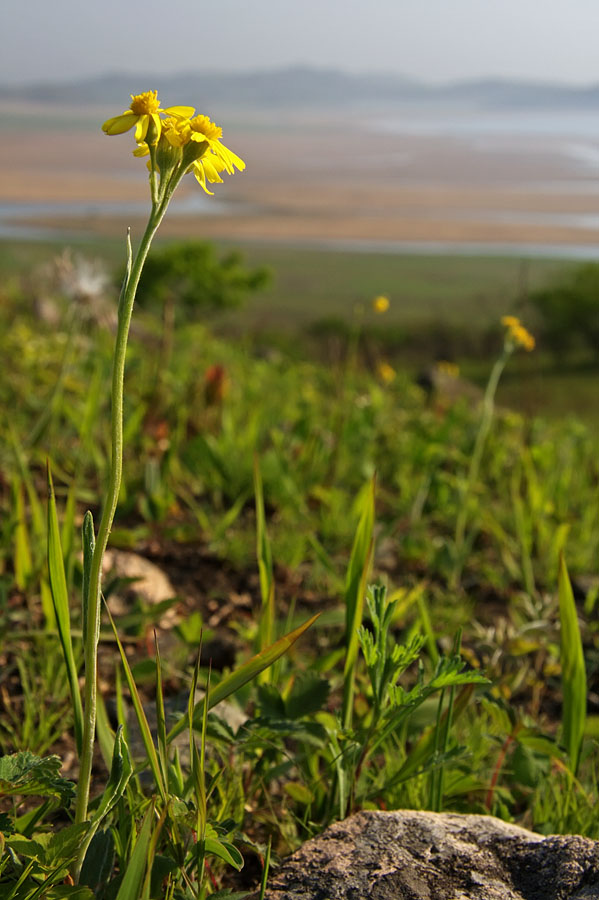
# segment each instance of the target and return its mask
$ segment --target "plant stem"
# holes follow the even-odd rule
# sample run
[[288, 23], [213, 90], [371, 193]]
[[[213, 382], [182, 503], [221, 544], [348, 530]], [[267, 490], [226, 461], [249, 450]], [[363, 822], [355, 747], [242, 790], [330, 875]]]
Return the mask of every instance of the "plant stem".
[[[76, 801], [75, 822], [80, 823], [87, 819], [87, 813], [95, 736], [97, 689], [97, 649], [99, 637], [102, 564], [118, 501], [122, 474], [123, 440], [123, 403], [125, 362], [129, 330], [136, 292], [143, 266], [153, 239], [166, 210], [169, 201], [165, 197], [161, 203], [153, 203], [150, 217], [130, 272], [126, 279], [119, 303], [111, 388], [111, 461], [108, 485], [90, 570], [89, 593], [89, 606], [87, 614], [87, 625], [84, 641], [85, 687], [84, 696], [84, 730]], [[79, 869], [82, 861], [78, 861]]]

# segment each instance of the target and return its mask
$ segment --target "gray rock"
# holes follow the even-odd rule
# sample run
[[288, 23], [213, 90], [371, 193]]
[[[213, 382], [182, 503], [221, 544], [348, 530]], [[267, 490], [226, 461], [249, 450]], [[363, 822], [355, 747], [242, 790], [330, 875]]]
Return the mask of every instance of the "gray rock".
[[264, 900], [599, 900], [599, 842], [576, 836], [541, 836], [491, 817], [409, 811], [383, 812], [364, 811], [330, 827], [319, 837], [307, 842], [271, 875]]

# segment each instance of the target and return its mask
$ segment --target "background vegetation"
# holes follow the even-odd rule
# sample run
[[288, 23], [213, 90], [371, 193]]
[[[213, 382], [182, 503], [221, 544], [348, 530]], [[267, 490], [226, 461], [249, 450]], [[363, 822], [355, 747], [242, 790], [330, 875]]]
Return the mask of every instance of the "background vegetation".
[[[153, 561], [169, 578], [173, 593], [155, 604], [117, 565], [105, 588], [124, 644], [121, 670], [109, 620], [102, 622], [101, 690], [105, 704], [96, 774], [96, 808], [106, 817], [92, 844], [81, 888], [69, 885], [67, 873], [85, 838], [70, 822], [73, 713], [49, 591], [46, 552], [46, 459], [53, 470], [69, 596], [76, 597], [82, 578], [79, 533], [85, 508], [95, 513], [107, 467], [107, 391], [114, 320], [114, 274], [121, 260], [115, 244], [102, 247], [102, 265], [73, 253], [56, 257], [56, 247], [5, 243], [0, 248], [0, 265], [6, 274], [0, 303], [0, 634], [1, 690], [0, 751], [0, 824], [6, 843], [0, 873], [16, 898], [74, 896], [121, 897], [138, 877], [138, 896], [205, 897], [227, 887], [243, 896], [268, 865], [347, 811], [374, 806], [490, 812], [545, 832], [571, 831], [596, 837], [597, 694], [599, 635], [596, 629], [599, 465], [594, 447], [595, 412], [586, 399], [594, 390], [594, 349], [573, 343], [568, 358], [550, 340], [555, 279], [586, 289], [591, 271], [549, 261], [349, 255], [250, 247], [245, 261], [223, 250], [164, 247], [159, 271], [193, 260], [193, 268], [162, 287], [156, 275], [141, 294], [128, 358], [125, 477], [111, 549]], [[470, 463], [480, 430], [482, 391], [504, 340], [499, 315], [516, 312], [540, 335], [538, 352], [512, 356], [475, 477]], [[266, 633], [276, 640], [318, 612], [321, 618], [274, 666], [221, 705], [193, 712], [196, 683], [218, 694], [229, 673], [263, 647]], [[160, 725], [161, 696], [169, 729], [187, 709], [197, 729], [198, 750], [168, 741]], [[109, 794], [108, 769], [127, 768], [128, 746], [137, 769], [120, 793]], [[130, 705], [138, 695], [155, 731], [141, 734]], [[371, 299], [382, 292], [390, 296], [390, 311], [377, 316]], [[170, 291], [189, 299], [164, 319]], [[72, 606], [75, 649], [82, 623]], [[221, 310], [246, 296], [244, 309]], [[202, 297], [190, 285], [213, 285]], [[563, 385], [567, 416], [556, 387]]]

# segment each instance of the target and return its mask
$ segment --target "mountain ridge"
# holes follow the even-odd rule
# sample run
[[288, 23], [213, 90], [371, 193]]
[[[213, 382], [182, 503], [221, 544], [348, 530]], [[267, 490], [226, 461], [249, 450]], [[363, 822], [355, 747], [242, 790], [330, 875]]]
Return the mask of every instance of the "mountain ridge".
[[298, 66], [230, 73], [193, 71], [155, 77], [114, 72], [82, 79], [27, 84], [19, 86], [0, 86], [0, 100], [103, 105], [112, 104], [123, 105], [130, 93], [156, 88], [167, 101], [206, 107], [213, 103], [232, 106], [274, 107], [295, 106], [328, 107], [332, 104], [348, 108], [367, 105], [384, 106], [403, 104], [424, 104], [465, 105], [489, 109], [514, 108], [570, 108], [599, 109], [599, 83], [580, 87], [560, 83], [516, 79], [488, 78], [433, 84], [396, 74], [351, 74], [340, 70]]

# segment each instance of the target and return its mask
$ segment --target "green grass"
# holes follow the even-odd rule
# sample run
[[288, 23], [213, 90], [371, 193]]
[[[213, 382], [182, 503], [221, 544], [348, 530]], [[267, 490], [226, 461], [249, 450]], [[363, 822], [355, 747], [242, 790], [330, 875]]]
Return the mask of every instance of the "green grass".
[[[367, 256], [248, 246], [249, 262], [277, 266], [276, 285], [234, 319], [219, 320], [219, 335], [189, 320], [166, 336], [159, 321], [139, 307], [127, 360], [124, 479], [111, 544], [154, 557], [172, 578], [180, 624], [158, 627], [158, 656], [152, 633], [168, 606], [154, 610], [137, 585], [106, 578], [102, 588], [109, 604], [124, 594], [126, 611], [100, 621], [101, 689], [91, 829], [71, 824], [73, 786], [52, 754], [75, 759], [77, 707], [66, 694], [76, 690], [85, 622], [78, 598], [88, 582], [89, 556], [80, 556], [82, 514], [90, 507], [96, 518], [108, 467], [109, 375], [113, 336], [105, 324], [76, 319], [74, 302], [58, 297], [58, 321], [39, 321], [33, 302], [45, 288], [33, 271], [56, 247], [3, 242], [0, 263], [8, 273], [0, 303], [0, 653], [0, 689], [10, 713], [0, 717], [0, 824], [13, 851], [1, 859], [0, 893], [20, 881], [18, 900], [44, 896], [81, 868], [80, 900], [130, 896], [207, 898], [219, 887], [250, 889], [272, 849], [274, 861], [351, 809], [405, 807], [492, 813], [547, 833], [572, 831], [598, 838], [594, 696], [597, 692], [596, 562], [599, 552], [599, 472], [594, 434], [573, 416], [546, 420], [518, 415], [501, 399], [534, 378], [535, 356], [518, 353], [508, 360], [494, 416], [471, 466], [482, 419], [476, 404], [426, 397], [402, 368], [388, 385], [376, 379], [373, 363], [388, 346], [372, 331], [354, 352], [350, 341], [337, 358], [306, 354], [305, 326], [326, 311], [353, 321], [355, 303], [365, 304], [365, 320], [417, 330], [414, 307], [436, 321], [445, 306], [450, 326], [469, 328], [500, 347], [499, 315], [514, 307], [519, 267], [516, 260]], [[301, 348], [264, 352], [265, 340], [247, 340], [248, 329], [285, 330]], [[463, 367], [483, 387], [495, 360], [484, 349]], [[370, 298], [383, 291], [392, 298], [389, 319], [370, 314]], [[51, 462], [56, 501], [49, 504], [50, 558], [46, 550], [47, 457]], [[207, 391], [206, 373], [221, 365], [225, 387], [221, 393]], [[560, 263], [533, 263], [528, 277], [547, 279]], [[94, 248], [121, 263], [116, 243]], [[227, 638], [231, 657], [217, 660], [218, 640]], [[253, 879], [238, 872], [244, 856]], [[584, 673], [591, 701], [585, 717]]]
[[[246, 308], [221, 318], [232, 330], [242, 330], [294, 332], [326, 316], [352, 321], [355, 307], [360, 304], [367, 308], [375, 295], [385, 293], [391, 298], [391, 306], [385, 320], [390, 324], [411, 327], [439, 321], [466, 329], [489, 327], [529, 289], [535, 288], [574, 266], [570, 261], [546, 259], [521, 260], [516, 257], [457, 256], [398, 253], [343, 252], [287, 246], [246, 244], [241, 247], [250, 264], [271, 266], [274, 276], [272, 286], [250, 302]], [[64, 241], [0, 241], [0, 271], [14, 276], [53, 258], [63, 249]], [[88, 238], [77, 242], [75, 249], [82, 254], [100, 257], [113, 267], [122, 264], [122, 241]]]

